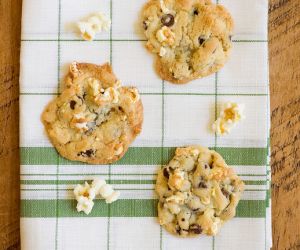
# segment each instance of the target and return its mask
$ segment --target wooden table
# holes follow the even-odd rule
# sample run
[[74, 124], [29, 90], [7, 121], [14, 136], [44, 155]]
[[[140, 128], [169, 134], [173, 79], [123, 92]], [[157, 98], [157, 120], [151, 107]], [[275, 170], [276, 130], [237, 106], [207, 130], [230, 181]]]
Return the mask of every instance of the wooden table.
[[[273, 232], [273, 249], [300, 249], [300, 159], [300, 13], [300, 0], [271, 0], [269, 6], [269, 47], [270, 69], [271, 112], [272, 126], [271, 135], [272, 157], [272, 200]], [[18, 103], [19, 97], [19, 68], [20, 34], [21, 0], [0, 0], [0, 137], [0, 245], [1, 249], [20, 249], [19, 228], [19, 149], [18, 130], [19, 123], [18, 119], [19, 113]]]

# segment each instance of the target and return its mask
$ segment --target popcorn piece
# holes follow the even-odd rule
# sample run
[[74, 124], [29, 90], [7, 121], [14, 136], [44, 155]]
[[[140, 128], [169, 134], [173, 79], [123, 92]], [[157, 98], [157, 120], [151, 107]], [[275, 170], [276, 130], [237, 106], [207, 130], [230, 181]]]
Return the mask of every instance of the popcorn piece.
[[173, 188], [174, 189], [180, 189], [183, 184], [184, 180], [184, 171], [182, 171], [178, 169], [176, 169], [173, 174], [172, 173], [170, 177], [169, 178], [168, 183], [171, 189]]
[[91, 200], [93, 200], [95, 198], [96, 194], [96, 189], [92, 187], [91, 187], [86, 181], [84, 185], [82, 185], [78, 184], [75, 188], [74, 190], [74, 194], [77, 201], [78, 201], [80, 197], [85, 197]]
[[81, 35], [83, 39], [89, 41], [93, 40], [97, 32], [108, 31], [110, 27], [111, 23], [111, 21], [107, 18], [106, 18], [104, 14], [100, 12], [97, 13], [91, 16], [85, 21], [78, 22], [77, 25], [80, 31]]
[[89, 214], [91, 211], [94, 205], [93, 199], [95, 198], [97, 194], [99, 194], [104, 198], [106, 199], [106, 203], [111, 203], [115, 201], [119, 198], [120, 194], [120, 192], [118, 191], [114, 191], [111, 185], [106, 184], [105, 180], [102, 180], [98, 178], [95, 178], [90, 186], [86, 181], [84, 185], [82, 185], [78, 184], [75, 188], [73, 192], [74, 192], [75, 198], [77, 201], [77, 211], [79, 212], [83, 211], [84, 213]]
[[71, 121], [71, 125], [73, 125], [76, 129], [81, 130], [87, 131], [89, 129], [87, 124], [88, 122], [89, 121], [85, 118], [84, 114], [80, 113], [78, 114], [74, 114], [74, 116], [72, 120]]
[[93, 28], [91, 23], [87, 22], [78, 22], [77, 25], [80, 31], [82, 38], [87, 41], [92, 41], [94, 38], [96, 34], [95, 30]]
[[97, 95], [94, 100], [98, 105], [102, 105], [103, 103], [111, 101], [113, 103], [118, 103], [119, 101], [119, 94], [120, 96], [119, 91], [112, 87], [110, 87], [106, 89], [105, 88], [104, 93], [101, 88], [100, 90], [101, 94]]
[[100, 87], [100, 83], [99, 80], [98, 80], [94, 78], [90, 78], [88, 79], [89, 93], [90, 95], [95, 96], [99, 95], [101, 91]]
[[244, 105], [239, 104], [232, 102], [228, 102], [223, 105], [223, 106], [221, 110], [219, 118], [215, 121], [212, 127], [213, 131], [219, 135], [223, 135], [228, 134], [233, 127], [241, 120], [244, 119], [244, 113], [243, 115], [244, 109]]
[[94, 199], [96, 195], [96, 191], [95, 188], [91, 187], [86, 181], [84, 185], [84, 186], [79, 184], [75, 187], [74, 192], [75, 197], [77, 201], [77, 211], [79, 212], [83, 211], [84, 213], [88, 214], [90, 213], [92, 209], [94, 204], [93, 199]]
[[106, 181], [105, 180], [101, 180], [101, 179], [96, 177], [95, 179], [94, 177], [94, 179], [91, 186], [94, 188], [95, 188], [96, 192], [98, 193], [101, 187], [106, 184]]
[[120, 192], [118, 191], [114, 191], [110, 196], [106, 198], [106, 203], [110, 204], [111, 203], [115, 201], [119, 198], [120, 194]]
[[131, 95], [130, 99], [132, 103], [135, 103], [140, 100], [140, 96], [138, 90], [135, 88], [131, 88], [129, 89], [128, 89], [131, 94]]
[[74, 76], [78, 76], [79, 72], [80, 73], [77, 66], [77, 62], [72, 62], [69, 68], [69, 70]]
[[172, 46], [175, 42], [175, 35], [168, 27], [164, 26], [156, 32], [156, 37], [160, 43], [161, 43], [165, 46], [170, 45], [168, 46]]
[[123, 151], [124, 150], [123, 147], [122, 143], [118, 144], [115, 146], [115, 155], [120, 155]]
[[77, 201], [78, 201], [76, 208], [78, 212], [84, 211], [83, 212], [88, 215], [91, 211], [94, 205], [94, 202], [86, 197], [80, 196]]
[[112, 103], [118, 103], [119, 99], [119, 93], [115, 88], [111, 87], [110, 87], [106, 89], [104, 93], [104, 96], [106, 96], [112, 99]]
[[162, 12], [165, 14], [171, 13], [170, 12], [170, 11], [166, 6], [164, 2], [164, 0], [160, 0], [160, 4]]
[[167, 51], [165, 47], [161, 47], [160, 50], [159, 56], [160, 55], [162, 57], [166, 55]]

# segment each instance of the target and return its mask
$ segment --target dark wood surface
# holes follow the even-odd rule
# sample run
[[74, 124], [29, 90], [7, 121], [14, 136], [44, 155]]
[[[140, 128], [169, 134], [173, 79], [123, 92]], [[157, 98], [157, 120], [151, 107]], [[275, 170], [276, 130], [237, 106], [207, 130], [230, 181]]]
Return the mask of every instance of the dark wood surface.
[[[300, 0], [270, 0], [269, 7], [269, 49], [270, 71], [271, 112], [272, 124], [271, 135], [272, 157], [272, 202], [273, 250], [292, 249], [300, 249], [300, 145], [300, 39]], [[19, 104], [19, 69], [21, 0], [0, 0], [0, 249], [19, 249], [20, 245], [19, 230], [19, 147], [18, 130]]]

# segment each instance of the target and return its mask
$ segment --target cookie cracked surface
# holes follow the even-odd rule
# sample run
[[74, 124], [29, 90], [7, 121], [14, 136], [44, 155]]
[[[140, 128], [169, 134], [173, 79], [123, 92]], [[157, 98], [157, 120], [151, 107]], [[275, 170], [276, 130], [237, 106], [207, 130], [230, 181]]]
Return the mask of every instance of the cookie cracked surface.
[[146, 47], [150, 52], [156, 54], [156, 70], [162, 79], [175, 83], [186, 83], [194, 79], [204, 77], [217, 71], [223, 67], [227, 60], [232, 46], [231, 39], [233, 28], [233, 20], [228, 11], [221, 5], [212, 3], [210, 0], [149, 0], [142, 10], [142, 27], [147, 40]]
[[244, 188], [244, 184], [241, 180], [225, 162], [221, 156], [216, 152], [207, 148], [199, 146], [191, 146], [183, 148], [177, 148], [173, 159], [159, 171], [155, 189], [159, 197], [158, 210], [158, 215], [159, 223], [168, 231], [173, 234], [181, 237], [196, 236], [201, 234], [216, 235], [223, 223], [235, 216], [236, 207], [239, 201]]
[[137, 89], [133, 87], [121, 87], [120, 83], [114, 74], [110, 65], [106, 64], [100, 66], [92, 64], [73, 62], [70, 67], [69, 73], [66, 77], [65, 82], [65, 88], [59, 96], [49, 103], [42, 115], [42, 120], [48, 135], [52, 143], [61, 155], [67, 159], [95, 164], [106, 164], [114, 162], [121, 158], [125, 153], [137, 135], [141, 132], [143, 120], [143, 106]]

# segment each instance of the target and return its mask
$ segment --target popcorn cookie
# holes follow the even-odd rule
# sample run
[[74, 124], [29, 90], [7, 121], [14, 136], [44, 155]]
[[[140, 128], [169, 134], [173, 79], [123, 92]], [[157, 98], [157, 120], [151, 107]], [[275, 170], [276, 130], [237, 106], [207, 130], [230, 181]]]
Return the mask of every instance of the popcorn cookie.
[[244, 184], [241, 180], [225, 162], [221, 156], [216, 152], [207, 148], [199, 146], [192, 146], [183, 148], [177, 148], [173, 159], [164, 167], [159, 171], [155, 189], [159, 197], [158, 210], [158, 215], [159, 223], [168, 231], [173, 234], [181, 237], [194, 236], [201, 234], [216, 235], [223, 223], [235, 216], [236, 206], [237, 206], [244, 188]]
[[66, 77], [65, 82], [66, 86], [62, 94], [52, 101], [46, 108], [42, 115], [42, 119], [48, 135], [52, 143], [61, 155], [66, 158], [71, 160], [85, 162], [92, 164], [106, 164], [114, 162], [123, 157], [129, 146], [141, 131], [143, 120], [143, 106], [137, 89], [133, 87], [121, 87], [120, 83], [114, 74], [110, 65], [106, 64], [100, 66], [92, 64], [73, 62], [70, 67], [69, 73]]
[[210, 0], [149, 0], [142, 10], [142, 27], [147, 40], [146, 47], [149, 51], [156, 55], [156, 70], [162, 79], [167, 80], [173, 83], [186, 83], [194, 79], [204, 77], [218, 71], [223, 67], [227, 60], [232, 46], [231, 40], [233, 28], [233, 19], [227, 10], [221, 5], [212, 3]]

